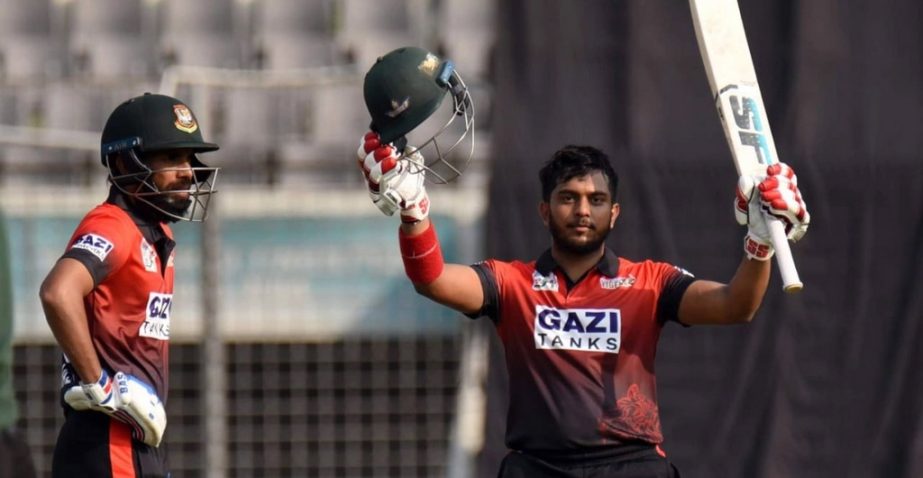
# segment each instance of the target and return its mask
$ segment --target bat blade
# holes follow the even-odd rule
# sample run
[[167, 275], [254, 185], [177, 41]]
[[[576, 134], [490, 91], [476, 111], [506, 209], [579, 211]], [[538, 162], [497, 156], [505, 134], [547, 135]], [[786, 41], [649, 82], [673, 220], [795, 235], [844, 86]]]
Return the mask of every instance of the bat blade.
[[[759, 87], [738, 5], [736, 0], [689, 0], [698, 44], [720, 120], [739, 175], [764, 175], [767, 166], [779, 161]], [[783, 282], [783, 289], [787, 292], [801, 291], [803, 285], [799, 278], [782, 222], [773, 218], [769, 223], [772, 241]]]

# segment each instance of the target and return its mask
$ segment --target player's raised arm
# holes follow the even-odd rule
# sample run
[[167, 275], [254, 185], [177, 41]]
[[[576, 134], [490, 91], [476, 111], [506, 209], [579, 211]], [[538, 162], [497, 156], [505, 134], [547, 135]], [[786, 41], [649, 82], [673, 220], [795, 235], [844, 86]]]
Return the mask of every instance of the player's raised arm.
[[797, 185], [797, 178], [790, 167], [780, 162], [767, 168], [765, 177], [740, 176], [735, 203], [735, 214], [739, 224], [748, 226], [748, 232], [744, 240], [744, 257], [734, 276], [728, 284], [702, 280], [694, 282], [686, 291], [680, 304], [679, 320], [687, 325], [708, 324], [731, 324], [751, 321], [761, 303], [770, 278], [770, 261], [774, 252], [767, 220], [771, 217], [779, 218], [785, 225], [788, 239], [794, 243], [804, 236], [811, 219]]
[[372, 201], [383, 213], [390, 216], [399, 211], [401, 222], [399, 233], [401, 253], [406, 273], [419, 293], [437, 302], [468, 314], [476, 313], [482, 308], [484, 296], [480, 280], [476, 272], [467, 265], [445, 264], [435, 228], [428, 216], [430, 204], [424, 183], [425, 173], [422, 155], [411, 146], [404, 149], [412, 154], [405, 154], [389, 144], [381, 145], [377, 133], [369, 132], [362, 139], [358, 151], [359, 166], [366, 180]]

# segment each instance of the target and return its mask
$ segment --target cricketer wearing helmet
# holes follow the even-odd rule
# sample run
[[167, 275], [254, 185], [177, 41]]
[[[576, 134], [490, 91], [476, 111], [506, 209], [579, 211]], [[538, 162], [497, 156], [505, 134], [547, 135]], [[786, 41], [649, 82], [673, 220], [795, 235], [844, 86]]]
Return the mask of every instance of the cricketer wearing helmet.
[[135, 477], [168, 477], [165, 451], [160, 446], [167, 423], [164, 407], [168, 391], [168, 349], [175, 269], [175, 244], [169, 223], [181, 220], [204, 221], [218, 171], [199, 161], [197, 154], [217, 150], [219, 146], [204, 141], [198, 122], [189, 107], [176, 98], [148, 93], [118, 105], [108, 119], [102, 133], [101, 160], [111, 185], [108, 198], [84, 217], [68, 241], [65, 251], [44, 280], [39, 292], [46, 318], [63, 353], [61, 376], [65, 422], [59, 433], [52, 465], [52, 476]]
[[793, 171], [783, 163], [768, 167], [764, 176], [740, 178], [734, 210], [739, 223], [748, 227], [740, 267], [727, 283], [699, 279], [670, 263], [622, 258], [604, 242], [619, 218], [618, 176], [604, 152], [589, 146], [565, 146], [550, 157], [538, 173], [542, 191], [538, 211], [550, 235], [550, 247], [537, 259], [526, 262], [491, 259], [472, 265], [444, 264], [436, 231], [429, 218], [430, 204], [424, 183], [424, 161], [412, 146], [396, 147], [373, 122], [373, 130], [363, 137], [357, 154], [373, 201], [385, 214], [400, 214], [399, 243], [406, 274], [419, 294], [473, 317], [488, 316], [493, 322], [505, 350], [510, 399], [505, 442], [511, 451], [503, 461], [498, 476], [509, 478], [615, 476], [674, 477], [679, 476], [662, 449], [654, 360], [661, 329], [669, 322], [690, 325], [749, 323], [760, 305], [768, 283], [773, 252], [766, 219], [777, 217], [788, 226], [788, 238], [794, 241], [804, 236], [810, 220]]

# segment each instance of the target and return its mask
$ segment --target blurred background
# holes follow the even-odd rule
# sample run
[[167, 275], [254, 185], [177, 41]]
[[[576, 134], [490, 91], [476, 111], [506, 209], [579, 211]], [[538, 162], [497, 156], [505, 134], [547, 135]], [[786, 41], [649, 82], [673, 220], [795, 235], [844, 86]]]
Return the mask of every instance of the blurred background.
[[[714, 110], [686, 2], [625, 0], [0, 0], [0, 206], [5, 212], [12, 254], [14, 384], [23, 429], [41, 477], [47, 474], [61, 415], [57, 394], [59, 354], [42, 315], [36, 290], [83, 214], [106, 197], [105, 172], [99, 162], [99, 133], [109, 112], [121, 101], [149, 90], [180, 97], [197, 113], [205, 138], [223, 146], [202, 159], [222, 168], [212, 217], [203, 225], [179, 224], [167, 443], [174, 476], [493, 477], [502, 454], [506, 391], [503, 357], [489, 321], [471, 321], [416, 296], [402, 274], [395, 222], [370, 205], [354, 163], [355, 144], [369, 122], [361, 97], [362, 77], [376, 57], [400, 46], [417, 45], [454, 59], [477, 103], [475, 156], [458, 182], [429, 188], [447, 261], [472, 262], [484, 257], [531, 260], [550, 244], [537, 214], [537, 169], [553, 151], [568, 143], [591, 144], [608, 151], [622, 177], [622, 214], [609, 243], [621, 256], [669, 261], [705, 278], [728, 280], [739, 261], [741, 235], [731, 213], [734, 169]], [[664, 449], [687, 477], [923, 476], [923, 138], [923, 5], [914, 0], [875, 2], [740, 0], [741, 9], [779, 153], [795, 167], [813, 220], [808, 236], [793, 249], [806, 289], [798, 296], [785, 296], [776, 277], [753, 324], [741, 327], [664, 329], [657, 362]]]

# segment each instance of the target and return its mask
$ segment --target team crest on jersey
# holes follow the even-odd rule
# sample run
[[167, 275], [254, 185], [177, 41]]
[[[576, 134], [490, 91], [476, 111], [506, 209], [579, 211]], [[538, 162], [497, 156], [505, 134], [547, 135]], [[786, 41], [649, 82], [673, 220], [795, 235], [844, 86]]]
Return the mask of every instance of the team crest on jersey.
[[114, 244], [109, 240], [101, 235], [93, 234], [84, 234], [77, 239], [71, 246], [72, 249], [80, 249], [88, 251], [97, 257], [100, 261], [104, 261], [108, 255], [114, 248]]
[[534, 324], [534, 338], [536, 349], [561, 349], [594, 352], [619, 353], [621, 344], [621, 315], [619, 309], [560, 309], [536, 304]]
[[636, 277], [634, 275], [630, 275], [626, 277], [616, 277], [612, 278], [606, 277], [600, 277], [600, 286], [605, 289], [629, 288], [633, 286], [636, 281]]
[[142, 238], [140, 249], [142, 261], [146, 271], [151, 272], [158, 272], [156, 260], [157, 256], [154, 249], [146, 240]]
[[557, 292], [559, 290], [557, 276], [553, 272], [546, 276], [541, 274], [537, 271], [533, 271], [533, 280], [532, 289], [538, 291], [553, 291]]
[[170, 330], [170, 318], [172, 306], [172, 294], [168, 294], [151, 292], [149, 296], [149, 300], [147, 304], [146, 317], [139, 330], [139, 335], [143, 337], [147, 337], [159, 340], [169, 340]]

